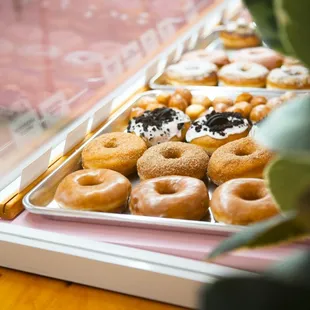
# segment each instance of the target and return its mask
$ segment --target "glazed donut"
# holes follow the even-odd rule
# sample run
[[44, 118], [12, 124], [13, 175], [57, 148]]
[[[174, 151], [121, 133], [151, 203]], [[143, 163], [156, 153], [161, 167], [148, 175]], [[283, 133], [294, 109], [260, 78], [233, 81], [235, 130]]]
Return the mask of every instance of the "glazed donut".
[[140, 116], [131, 120], [128, 125], [127, 132], [136, 134], [138, 136], [143, 138], [146, 142], [148, 146], [170, 141], [184, 141], [185, 135], [190, 123], [190, 118], [185, 114], [181, 111], [177, 109], [167, 108], [161, 108], [151, 111], [147, 111]]
[[251, 99], [250, 104], [254, 107], [258, 105], [265, 105], [267, 102], [267, 98], [263, 96], [255, 96]]
[[146, 110], [147, 106], [151, 104], [156, 104], [159, 102], [156, 99], [156, 98], [149, 96], [144, 96], [140, 98], [137, 103], [137, 106], [141, 108]]
[[218, 96], [220, 97], [215, 97], [213, 100], [213, 106], [217, 105], [219, 103], [223, 103], [229, 106], [235, 105], [234, 104], [234, 103], [232, 99], [228, 97], [222, 96]]
[[269, 71], [263, 66], [255, 63], [243, 62], [236, 62], [225, 66], [218, 72], [219, 81], [226, 86], [249, 87], [256, 87], [261, 88], [265, 87], [266, 82], [266, 78]]
[[185, 113], [189, 116], [191, 120], [196, 120], [202, 113], [206, 112], [206, 108], [202, 105], [196, 105], [198, 104], [193, 105], [193, 104], [186, 109]]
[[156, 177], [176, 175], [187, 176], [200, 179], [205, 178], [208, 164], [209, 157], [203, 149], [197, 146], [180, 142], [166, 142], [149, 148], [138, 161], [137, 165], [138, 175], [142, 180], [156, 178]]
[[240, 113], [244, 118], [248, 118], [252, 110], [252, 105], [249, 103], [245, 101], [241, 102], [236, 103], [234, 106], [233, 106], [226, 110], [227, 112], [231, 112]]
[[265, 105], [258, 105], [254, 107], [253, 108], [250, 114], [250, 120], [255, 123], [256, 122], [258, 122], [262, 120], [266, 117], [267, 117], [271, 110], [269, 106]]
[[85, 170], [75, 171], [64, 178], [58, 186], [55, 195], [55, 200], [61, 208], [88, 211], [111, 212], [122, 212], [126, 207], [131, 190], [131, 184], [128, 179], [119, 173], [108, 169], [87, 169]]
[[264, 180], [249, 178], [241, 178], [237, 179], [231, 180], [221, 185], [213, 191], [212, 199], [210, 203], [210, 208], [215, 220], [222, 223], [236, 225], [246, 225], [261, 221], [271, 217], [279, 213], [279, 211], [270, 194], [265, 184]]
[[110, 133], [104, 134], [93, 140], [82, 150], [82, 164], [84, 169], [90, 168], [95, 169], [100, 169], [104, 168], [116, 171], [126, 176], [131, 174], [136, 171], [136, 167], [137, 161], [145, 151], [147, 147], [142, 139], [132, 134], [119, 132]]
[[183, 219], [190, 220], [200, 220], [205, 217], [208, 211], [209, 203], [209, 197], [207, 188], [203, 181], [194, 178], [181, 176], [166, 176], [144, 181], [137, 185], [132, 192], [129, 206], [131, 214], [167, 218]]
[[204, 116], [196, 120], [191, 126], [187, 132], [186, 137], [186, 141], [190, 143], [198, 145], [202, 147], [211, 155], [217, 148], [227, 143], [247, 136], [252, 124], [248, 120], [244, 118], [238, 113], [226, 112], [220, 113], [213, 111], [211, 113]]
[[157, 102], [161, 104], [165, 104], [163, 105], [167, 106], [171, 97], [171, 94], [168, 92], [162, 92], [160, 93], [156, 96], [156, 98]]
[[217, 85], [217, 68], [214, 64], [204, 61], [192, 61], [183, 61], [179, 63], [168, 66], [165, 72], [165, 77], [166, 83], [173, 85], [194, 85], [213, 86]]
[[14, 45], [9, 41], [4, 39], [0, 39], [0, 64], [2, 64], [2, 65], [11, 63], [13, 57], [14, 49]]
[[192, 96], [192, 92], [185, 88], [177, 88], [174, 93], [174, 95], [177, 94], [181, 95], [186, 101], [189, 106], [191, 104]]
[[210, 160], [208, 168], [208, 175], [215, 184], [219, 185], [232, 179], [241, 178], [263, 178], [263, 170], [273, 157], [272, 153], [254, 142], [253, 138], [247, 137], [229, 143], [217, 149], [213, 154]]
[[243, 49], [237, 52], [231, 59], [232, 62], [239, 62], [239, 61], [255, 63], [262, 65], [268, 69], [271, 70], [275, 68], [281, 67], [281, 66], [283, 62], [283, 58], [281, 55], [274, 51], [268, 48], [262, 47], [254, 47], [256, 48], [251, 48]]
[[283, 66], [280, 68], [275, 69], [270, 72], [267, 79], [267, 88], [276, 89], [310, 89], [310, 77], [309, 70], [302, 66], [294, 65], [296, 66]]
[[50, 45], [36, 44], [29, 45], [25, 45], [17, 50], [18, 60], [21, 67], [26, 67], [33, 70], [35, 69], [38, 70], [46, 69], [50, 70], [53, 69], [56, 63], [60, 58], [63, 52], [58, 47]]
[[211, 107], [212, 106], [212, 102], [207, 96], [201, 95], [196, 95], [195, 97], [194, 95], [191, 101], [191, 104], [194, 105], [201, 105], [205, 107], [207, 109]]
[[197, 50], [185, 53], [181, 59], [185, 61], [190, 60], [194, 60], [207, 61], [214, 64], [219, 67], [221, 67], [229, 63], [229, 60], [227, 54], [222, 50], [210, 50], [210, 51], [203, 49], [199, 50]]
[[249, 93], [242, 93], [236, 97], [235, 102], [235, 103], [242, 102], [250, 102], [252, 100], [253, 96]]
[[180, 110], [184, 112], [188, 106], [186, 99], [179, 94], [173, 94], [170, 99], [168, 105], [171, 108], [175, 108]]
[[230, 106], [224, 103], [218, 103], [214, 105], [214, 111], [219, 113], [223, 113], [224, 112], [232, 106]]
[[89, 78], [96, 77], [102, 77], [102, 72], [101, 61], [102, 59], [100, 54], [95, 52], [85, 51], [76, 51], [68, 54], [64, 57], [63, 62], [63, 67], [66, 73], [75, 77]]
[[251, 24], [247, 23], [242, 19], [240, 19], [235, 22], [231, 22], [226, 25], [226, 29], [220, 32], [220, 37], [223, 43], [226, 48], [236, 49], [259, 46], [261, 43], [261, 41], [256, 34], [254, 29]]

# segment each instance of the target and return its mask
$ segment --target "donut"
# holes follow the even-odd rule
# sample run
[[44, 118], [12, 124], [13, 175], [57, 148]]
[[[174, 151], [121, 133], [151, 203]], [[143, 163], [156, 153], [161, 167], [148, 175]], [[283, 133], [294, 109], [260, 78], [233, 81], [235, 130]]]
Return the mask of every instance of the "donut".
[[157, 104], [158, 102], [155, 97], [149, 96], [144, 96], [140, 98], [137, 102], [137, 106], [141, 108], [146, 110], [147, 106], [151, 104]]
[[222, 40], [223, 44], [226, 48], [232, 49], [236, 49], [252, 47], [259, 46], [261, 43], [261, 41], [256, 34], [254, 29], [251, 24], [247, 23], [243, 19], [239, 19], [235, 22], [231, 22], [227, 24], [225, 29], [220, 32], [220, 39]]
[[131, 190], [131, 184], [128, 179], [119, 173], [108, 169], [87, 169], [85, 170], [75, 171], [64, 178], [58, 186], [55, 195], [55, 200], [61, 208], [87, 211], [110, 212], [121, 212], [125, 210]]
[[242, 93], [238, 95], [235, 100], [235, 103], [242, 102], [250, 102], [252, 100], [253, 96], [249, 93]]
[[129, 207], [131, 214], [156, 217], [181, 219], [190, 220], [201, 220], [206, 216], [209, 206], [209, 197], [207, 188], [203, 181], [195, 178], [180, 176], [165, 176], [143, 181], [133, 189], [130, 199]]
[[252, 110], [252, 105], [249, 103], [245, 101], [241, 102], [239, 102], [235, 104], [235, 105], [231, 107], [226, 110], [227, 112], [231, 112], [240, 113], [244, 118], [248, 118]]
[[14, 50], [14, 45], [9, 41], [4, 39], [0, 39], [0, 64], [3, 65], [11, 63], [12, 61]]
[[64, 31], [58, 30], [60, 31], [51, 31], [49, 34], [49, 40], [50, 44], [56, 46], [60, 48], [65, 52], [80, 50], [84, 48], [84, 43], [83, 39], [79, 35], [74, 32], [68, 31]]
[[249, 131], [251, 127], [251, 123], [247, 119], [243, 118], [240, 114], [231, 112], [226, 112], [220, 113], [213, 111], [211, 113], [204, 116], [198, 119], [192, 124], [187, 132], [186, 137], [186, 141], [192, 144], [198, 145], [202, 147], [211, 155], [217, 148], [227, 143], [247, 136]]
[[217, 85], [217, 66], [209, 62], [203, 61], [197, 61], [191, 60], [193, 61], [184, 61], [168, 66], [165, 72], [165, 79], [166, 83], [173, 85], [194, 85], [213, 86]]
[[301, 60], [295, 59], [297, 58], [286, 56], [288, 57], [284, 57], [284, 61], [283, 64], [284, 66], [288, 66], [303, 65], [300, 61]]
[[275, 68], [281, 67], [283, 63], [283, 58], [281, 55], [274, 51], [268, 48], [262, 47], [256, 47], [252, 48], [249, 48], [243, 49], [235, 53], [231, 59], [232, 62], [239, 62], [239, 61], [255, 63], [262, 65], [268, 69], [271, 70]]
[[167, 107], [174, 108], [178, 109], [184, 112], [188, 106], [186, 99], [179, 94], [173, 94], [170, 99]]
[[64, 58], [62, 64], [62, 69], [65, 69], [66, 74], [76, 77], [87, 78], [98, 77], [102, 77], [102, 70], [101, 63], [102, 59], [100, 54], [95, 52], [85, 51], [77, 51], [67, 54]]
[[273, 157], [272, 153], [261, 146], [255, 143], [251, 137], [247, 137], [226, 144], [217, 149], [213, 154], [210, 160], [208, 168], [208, 176], [215, 184], [219, 185], [232, 179], [241, 178], [263, 178], [263, 170]]
[[258, 105], [254, 107], [253, 108], [250, 114], [250, 120], [255, 123], [256, 122], [258, 122], [262, 120], [269, 114], [271, 110], [269, 106], [265, 105]]
[[206, 112], [206, 108], [202, 105], [192, 104], [186, 109], [185, 113], [189, 116], [191, 120], [196, 120], [202, 113]]
[[251, 99], [250, 104], [254, 107], [258, 105], [265, 105], [267, 102], [267, 98], [263, 96], [255, 96]]
[[310, 89], [310, 77], [309, 70], [302, 66], [294, 65], [296, 66], [283, 66], [280, 68], [275, 69], [270, 72], [267, 78], [267, 88], [274, 89]]
[[101, 135], [86, 145], [82, 152], [82, 165], [84, 169], [102, 169], [102, 168], [116, 171], [126, 176], [131, 174], [136, 171], [136, 167], [137, 161], [145, 151], [147, 147], [142, 139], [132, 134], [119, 132], [114, 132]]
[[266, 82], [266, 78], [269, 71], [263, 66], [255, 63], [243, 62], [234, 62], [236, 63], [229, 64], [221, 68], [218, 74], [219, 80], [222, 84], [226, 86], [249, 87], [256, 87], [261, 88], [265, 87]]
[[156, 178], [156, 177], [176, 175], [187, 176], [200, 179], [205, 178], [208, 164], [209, 157], [203, 149], [197, 146], [180, 142], [166, 142], [149, 148], [138, 161], [137, 165], [138, 175], [142, 180]]
[[223, 113], [224, 112], [229, 108], [230, 108], [230, 106], [224, 103], [218, 103], [214, 105], [214, 111], [219, 113]]
[[189, 106], [191, 104], [192, 96], [192, 92], [185, 88], [177, 88], [174, 93], [174, 95], [178, 94], [182, 96], [186, 101]]
[[34, 70], [41, 70], [46, 69], [48, 70], [55, 69], [56, 62], [60, 59], [62, 53], [61, 49], [57, 47], [52, 45], [34, 44], [28, 44], [30, 45], [25, 45], [19, 48], [17, 52], [19, 63], [21, 67], [25, 67]]
[[130, 119], [137, 117], [141, 115], [145, 112], [145, 110], [139, 107], [135, 107], [133, 108], [132, 109], [130, 115]]
[[228, 97], [222, 96], [218, 96], [220, 97], [215, 97], [213, 100], [213, 106], [214, 106], [219, 103], [223, 103], [229, 106], [232, 106], [234, 103], [232, 99]]
[[191, 101], [191, 104], [196, 105], [201, 105], [203, 106], [207, 109], [211, 107], [212, 106], [212, 102], [207, 96], [203, 95], [197, 95], [193, 96], [193, 97]]
[[158, 103], [163, 104], [167, 106], [171, 97], [171, 94], [168, 92], [163, 92], [159, 93], [156, 97], [156, 99]]
[[188, 60], [192, 60], [207, 61], [214, 64], [220, 68], [221, 67], [229, 63], [229, 60], [227, 55], [225, 51], [221, 50], [210, 50], [210, 51], [203, 49], [199, 50], [197, 50], [185, 53], [181, 59], [182, 60], [186, 61]]
[[278, 214], [279, 211], [270, 194], [265, 184], [264, 180], [252, 178], [242, 178], [231, 180], [219, 186], [213, 193], [210, 206], [214, 219], [218, 222], [235, 225], [247, 225], [267, 219]]
[[172, 141], [184, 141], [185, 135], [190, 123], [190, 118], [185, 114], [181, 111], [177, 109], [167, 108], [160, 108], [152, 111], [146, 111], [140, 116], [130, 120], [127, 129], [127, 133], [133, 133], [142, 138], [146, 141], [147, 145], [150, 146], [165, 142]]

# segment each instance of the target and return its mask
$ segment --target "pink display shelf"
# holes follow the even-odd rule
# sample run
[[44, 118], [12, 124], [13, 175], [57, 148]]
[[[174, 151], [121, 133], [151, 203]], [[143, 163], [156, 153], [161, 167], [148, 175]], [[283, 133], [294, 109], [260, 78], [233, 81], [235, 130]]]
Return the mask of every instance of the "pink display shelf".
[[[207, 254], [220, 242], [225, 239], [225, 236], [192, 233], [172, 232], [131, 228], [116, 226], [110, 226], [98, 224], [93, 224], [58, 221], [31, 214], [25, 210], [18, 218], [11, 222], [11, 224], [53, 232], [61, 233], [73, 236], [85, 238], [101, 242], [105, 242], [158, 252], [197, 260], [204, 260]], [[295, 244], [256, 250], [242, 250], [218, 259], [215, 263], [244, 270], [255, 271], [260, 271], [265, 269], [273, 263], [293, 253], [292, 252], [304, 249], [306, 245], [305, 243], [295, 243]]]

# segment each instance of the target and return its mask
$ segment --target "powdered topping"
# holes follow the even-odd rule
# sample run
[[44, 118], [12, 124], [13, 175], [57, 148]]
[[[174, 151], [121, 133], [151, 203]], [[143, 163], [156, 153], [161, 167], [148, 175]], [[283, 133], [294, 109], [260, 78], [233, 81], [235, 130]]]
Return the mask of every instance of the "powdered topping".
[[169, 108], [160, 108], [152, 111], [148, 111], [144, 112], [141, 116], [134, 118], [130, 121], [126, 132], [133, 133], [147, 140], [150, 145], [155, 145], [161, 143], [170, 141], [174, 137], [181, 137], [181, 132], [185, 124], [190, 122], [190, 118], [180, 110]]
[[251, 125], [250, 121], [244, 118], [238, 113], [229, 112], [219, 113], [214, 111], [209, 114], [200, 118], [193, 123], [187, 132], [186, 137], [186, 141], [190, 142], [195, 139], [206, 135], [212, 138], [219, 139], [224, 139], [233, 134], [238, 134], [242, 133], [248, 129]]
[[278, 83], [290, 85], [295, 85], [299, 87], [302, 87], [307, 85], [310, 84], [310, 77], [308, 69], [302, 66], [296, 65], [294, 66], [283, 66], [280, 68], [275, 69], [271, 71], [268, 77], [268, 80], [273, 83]]
[[202, 80], [207, 77], [211, 74], [217, 72], [217, 66], [211, 62], [198, 60], [189, 60], [185, 61], [181, 61], [180, 63], [170, 65], [166, 70], [167, 77], [168, 76], [172, 79], [193, 80]]
[[250, 79], [265, 78], [269, 72], [268, 69], [263, 66], [259, 64], [248, 62], [236, 62], [225, 66], [220, 70], [219, 75], [220, 76], [232, 79]]

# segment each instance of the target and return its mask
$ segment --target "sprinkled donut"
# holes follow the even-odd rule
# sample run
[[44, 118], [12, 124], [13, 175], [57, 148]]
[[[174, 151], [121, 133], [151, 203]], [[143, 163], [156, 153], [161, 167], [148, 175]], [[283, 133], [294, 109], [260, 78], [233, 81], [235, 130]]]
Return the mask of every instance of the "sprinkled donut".
[[243, 49], [238, 52], [231, 58], [232, 62], [237, 62], [241, 61], [246, 62], [244, 61], [255, 63], [262, 65], [268, 69], [271, 70], [275, 68], [277, 68], [281, 66], [283, 62], [283, 57], [278, 53], [268, 48], [262, 47], [254, 47], [256, 48], [251, 48]]
[[169, 108], [160, 108], [152, 111], [145, 111], [142, 115], [132, 119], [129, 123], [127, 128], [127, 132], [133, 133], [142, 138], [146, 141], [147, 145], [150, 146], [165, 142], [172, 141], [184, 141], [185, 135], [190, 123], [190, 118], [186, 114], [181, 111], [177, 109]]
[[209, 156], [207, 154], [201, 147], [195, 145], [179, 142], [166, 142], [149, 148], [138, 161], [137, 168], [139, 176], [142, 180], [156, 178], [156, 177], [176, 175], [187, 176], [201, 179], [205, 177], [209, 160]]
[[229, 64], [225, 66], [220, 70], [218, 74], [220, 82], [226, 86], [249, 87], [256, 87], [261, 88], [265, 87], [267, 75], [268, 75], [268, 69], [263, 66], [259, 64], [247, 62], [234, 62], [236, 63]]
[[310, 77], [309, 70], [302, 66], [297, 65], [293, 66], [283, 66], [279, 68], [272, 70], [268, 76], [267, 81], [267, 88], [278, 89], [310, 89]]
[[229, 112], [219, 113], [212, 111], [211, 113], [201, 117], [194, 122], [191, 126], [187, 132], [186, 137], [186, 141], [200, 146], [204, 148], [209, 154], [213, 153], [216, 149], [223, 145], [227, 143], [247, 136], [251, 128], [251, 123], [245, 118], [244, 118], [238, 113]]
[[213, 86], [217, 85], [217, 66], [214, 64], [206, 61], [202, 61], [192, 60], [191, 61], [187, 60], [188, 61], [182, 61], [176, 64], [171, 64], [173, 65], [168, 66], [165, 72], [165, 79], [168, 84], [175, 85], [202, 85]]
[[209, 51], [204, 49], [200, 49], [202, 50], [199, 50], [188, 52], [184, 54], [181, 60], [187, 61], [188, 60], [194, 60], [207, 61], [216, 65], [219, 67], [221, 67], [229, 63], [229, 60], [227, 54], [222, 50], [211, 50]]
[[233, 179], [242, 178], [263, 178], [263, 170], [273, 157], [273, 154], [269, 151], [256, 143], [254, 141], [251, 137], [247, 137], [229, 143], [217, 149], [213, 154], [210, 160], [208, 168], [208, 175], [213, 182], [218, 185]]

